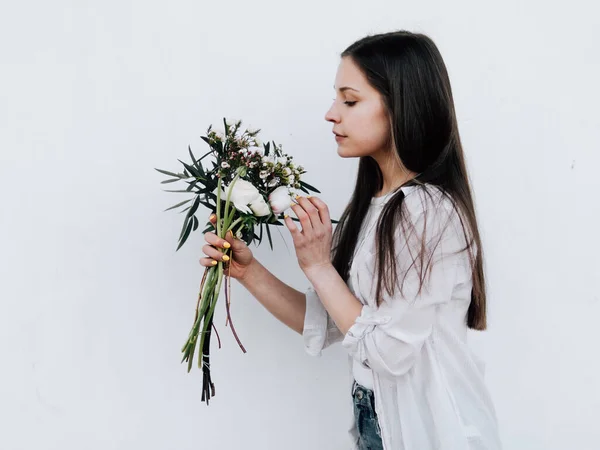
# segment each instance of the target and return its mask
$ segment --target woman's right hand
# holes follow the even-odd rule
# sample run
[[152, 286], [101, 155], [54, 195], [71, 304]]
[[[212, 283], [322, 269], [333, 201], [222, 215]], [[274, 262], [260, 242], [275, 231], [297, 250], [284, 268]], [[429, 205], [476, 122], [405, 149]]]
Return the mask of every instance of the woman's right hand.
[[[200, 265], [207, 267], [213, 267], [217, 261], [223, 261], [225, 266], [225, 271], [233, 278], [238, 280], [244, 277], [247, 272], [248, 268], [254, 259], [252, 252], [245, 243], [244, 241], [233, 237], [232, 233], [228, 232], [225, 240], [220, 238], [213, 232], [207, 232], [205, 235], [205, 240], [207, 244], [202, 247], [206, 257], [200, 259]], [[216, 217], [213, 213], [209, 219], [213, 226], [216, 222]], [[229, 249], [227, 254], [223, 253], [223, 249]]]

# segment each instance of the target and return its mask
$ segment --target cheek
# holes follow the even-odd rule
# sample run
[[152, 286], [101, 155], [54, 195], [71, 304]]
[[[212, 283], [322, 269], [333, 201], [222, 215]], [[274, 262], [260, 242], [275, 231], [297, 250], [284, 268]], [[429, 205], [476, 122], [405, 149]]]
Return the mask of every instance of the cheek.
[[390, 130], [387, 116], [382, 113], [380, 109], [372, 108], [369, 110], [364, 110], [361, 114], [357, 115], [355, 125], [352, 129], [357, 131], [355, 142], [361, 146], [364, 152], [369, 153], [380, 150], [384, 147], [388, 146], [390, 141]]

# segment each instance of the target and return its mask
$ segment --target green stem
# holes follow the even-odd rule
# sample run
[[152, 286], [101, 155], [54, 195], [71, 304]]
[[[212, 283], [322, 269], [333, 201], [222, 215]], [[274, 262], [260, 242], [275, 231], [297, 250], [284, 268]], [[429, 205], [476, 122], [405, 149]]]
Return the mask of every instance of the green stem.
[[[210, 309], [204, 321], [204, 324], [201, 335], [200, 347], [199, 348], [201, 352], [204, 347], [204, 341], [208, 331], [210, 320], [214, 313], [223, 278], [224, 271], [222, 262], [218, 262], [217, 277], [216, 287], [214, 286], [208, 294], [206, 298], [211, 300], [206, 302], [207, 305], [210, 304]], [[201, 368], [202, 366], [202, 352], [199, 356], [198, 363], [198, 367]]]

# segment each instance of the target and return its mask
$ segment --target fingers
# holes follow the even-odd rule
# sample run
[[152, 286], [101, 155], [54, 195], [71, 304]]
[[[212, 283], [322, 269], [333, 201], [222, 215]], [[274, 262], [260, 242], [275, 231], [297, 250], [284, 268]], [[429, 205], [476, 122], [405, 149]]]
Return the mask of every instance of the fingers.
[[212, 214], [209, 218], [210, 223], [212, 223], [214, 225], [216, 222], [216, 214]]
[[211, 245], [204, 245], [202, 249], [202, 250], [207, 256], [207, 257], [211, 258], [216, 261], [229, 261], [230, 257]]
[[218, 263], [218, 261], [211, 258], [201, 258], [200, 260], [200, 264], [203, 266], [208, 267], [212, 267], [217, 265]]
[[284, 216], [284, 222], [291, 234], [293, 239], [297, 239], [295, 238], [301, 234], [301, 230], [297, 227], [291, 217], [289, 217], [286, 213]]
[[307, 199], [317, 208], [319, 215], [321, 223], [325, 225], [327, 228], [331, 228], [332, 224], [329, 211], [327, 204], [317, 197], [312, 196], [308, 196]]
[[292, 205], [292, 209], [300, 221], [302, 228], [302, 233], [310, 232], [313, 228], [318, 226], [320, 222], [318, 215], [318, 211], [310, 201], [303, 197], [297, 196], [296, 198], [297, 204]]
[[205, 233], [205, 241], [209, 244], [216, 247], [226, 249], [231, 248], [232, 244], [230, 241], [223, 239], [219, 238], [214, 232], [209, 232]]

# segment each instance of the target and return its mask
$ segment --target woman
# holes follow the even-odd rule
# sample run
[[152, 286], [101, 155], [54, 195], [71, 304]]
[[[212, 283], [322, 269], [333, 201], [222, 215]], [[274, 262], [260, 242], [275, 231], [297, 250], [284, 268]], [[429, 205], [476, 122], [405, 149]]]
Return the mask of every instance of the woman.
[[304, 294], [283, 283], [260, 264], [244, 243], [229, 236], [225, 242], [212, 233], [206, 233], [204, 267], [222, 258], [221, 248], [232, 246], [231, 276], [239, 280], [274, 316], [303, 336], [308, 353], [315, 355], [338, 340], [349, 354], [354, 416], [350, 431], [354, 449], [417, 450], [439, 449], [443, 450], [500, 449], [495, 413], [478, 362], [466, 344], [467, 329], [486, 329], [486, 297], [480, 237], [458, 130], [448, 73], [437, 47], [428, 36], [402, 31], [365, 37], [348, 47], [342, 54], [335, 81], [336, 99], [324, 118], [332, 123], [340, 157], [360, 158], [355, 191], [333, 234], [327, 204], [315, 197], [298, 197], [293, 209], [302, 229], [286, 216], [285, 223], [292, 236], [299, 265], [313, 286]]

